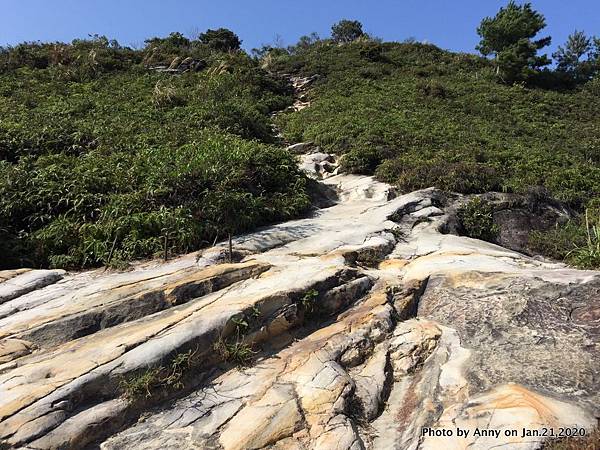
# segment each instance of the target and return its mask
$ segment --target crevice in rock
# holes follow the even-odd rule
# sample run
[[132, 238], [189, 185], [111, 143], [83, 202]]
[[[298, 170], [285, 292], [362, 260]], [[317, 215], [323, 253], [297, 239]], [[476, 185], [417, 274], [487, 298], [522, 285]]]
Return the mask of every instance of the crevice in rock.
[[123, 323], [137, 320], [158, 312], [180, 305], [226, 288], [234, 284], [257, 276], [269, 269], [269, 265], [247, 264], [237, 267], [233, 266], [230, 271], [226, 265], [223, 271], [212, 276], [202, 278], [192, 274], [153, 290], [100, 305], [85, 311], [63, 317], [57, 320], [51, 321], [15, 335], [15, 337], [34, 343], [39, 347], [48, 348], [110, 328]]
[[[273, 334], [262, 335], [258, 332], [275, 318], [279, 316], [280, 309], [275, 309], [272, 314], [260, 317], [250, 330], [258, 333], [249, 334], [248, 345], [256, 345], [263, 339], [273, 339], [280, 333], [296, 328], [294, 335], [308, 334], [313, 330], [320, 328], [331, 322], [331, 315], [341, 312], [351, 306], [355, 300], [363, 296], [371, 287], [372, 281], [354, 269], [345, 269], [335, 276], [314, 284], [310, 289], [316, 291], [318, 300], [323, 301], [323, 308], [320, 315], [304, 317], [305, 311], [301, 314], [301, 320], [293, 320], [284, 326], [270, 330]], [[123, 428], [127, 424], [133, 422], [141, 413], [190, 393], [217, 373], [221, 373], [232, 368], [231, 364], [221, 364], [217, 355], [211, 355], [210, 346], [206, 347], [206, 342], [215, 342], [220, 336], [214, 335], [191, 340], [173, 349], [171, 353], [165, 357], [162, 363], [167, 365], [178, 354], [200, 347], [205, 350], [197, 355], [201, 364], [192, 366], [182, 377], [183, 389], [174, 391], [160, 389], [155, 391], [151, 399], [143, 399], [128, 405], [120, 416], [123, 420], [115, 427], [104, 424], [102, 429], [96, 429], [92, 423], [86, 435], [98, 440], [105, 438]], [[132, 372], [125, 372], [117, 376], [106, 374], [99, 377], [93, 377], [86, 383], [63, 399], [67, 401], [71, 409], [67, 410], [69, 417], [73, 417], [82, 412], [115, 398], [119, 388], [119, 380], [140, 371], [139, 369]], [[221, 337], [231, 335], [235, 326], [232, 319], [253, 313], [252, 308], [247, 308], [229, 319], [221, 331]], [[274, 310], [270, 304], [281, 304], [282, 300], [280, 295], [263, 298], [257, 305], [260, 312]], [[287, 306], [301, 304], [306, 291], [290, 291], [284, 295], [288, 298], [283, 303]], [[80, 436], [78, 442], [81, 446], [88, 445], [86, 436]], [[268, 352], [256, 352], [255, 358], [263, 358], [269, 356]], [[26, 441], [15, 443], [19, 445], [32, 441], [32, 436]], [[46, 434], [52, 430], [47, 428], [42, 434]]]

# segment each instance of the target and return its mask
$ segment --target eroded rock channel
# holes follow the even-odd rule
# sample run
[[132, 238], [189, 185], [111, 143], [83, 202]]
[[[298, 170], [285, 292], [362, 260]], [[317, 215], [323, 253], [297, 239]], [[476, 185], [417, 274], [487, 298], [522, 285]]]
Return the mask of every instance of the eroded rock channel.
[[[454, 201], [433, 188], [399, 196], [388, 186], [366, 176], [339, 174], [335, 158], [305, 145], [300, 163], [336, 195], [333, 206], [318, 210], [311, 217], [281, 224], [233, 240], [238, 263], [223, 264], [226, 244], [164, 263], [142, 263], [126, 274], [99, 270], [71, 275], [60, 271], [17, 271], [0, 273], [0, 441], [6, 448], [199, 449], [386, 449], [493, 448], [536, 449], [544, 438], [520, 436], [522, 428], [561, 427], [595, 428], [600, 411], [600, 273], [574, 270], [470, 238], [443, 233]], [[472, 432], [466, 437], [423, 436], [422, 429], [454, 430], [458, 427]], [[501, 437], [475, 435], [475, 430], [499, 430]], [[505, 431], [515, 429], [519, 435], [507, 439]]]

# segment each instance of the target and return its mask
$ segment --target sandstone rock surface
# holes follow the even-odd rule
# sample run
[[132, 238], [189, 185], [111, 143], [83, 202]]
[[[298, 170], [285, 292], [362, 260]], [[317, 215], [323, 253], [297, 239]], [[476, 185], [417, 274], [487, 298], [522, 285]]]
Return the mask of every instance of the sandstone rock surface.
[[457, 200], [431, 188], [400, 196], [389, 186], [365, 176], [339, 174], [324, 165], [336, 163], [334, 157], [317, 152], [300, 156], [300, 165], [338, 196], [334, 205], [316, 211], [309, 217], [276, 225], [233, 239], [236, 262], [226, 265], [226, 243], [169, 261], [139, 263], [129, 272], [92, 271], [68, 274], [63, 271], [20, 270], [0, 272], [0, 448], [51, 449], [324, 449], [536, 449], [546, 437], [521, 431], [565, 427], [592, 430], [600, 414], [600, 272], [576, 270], [535, 259], [493, 244], [445, 233]]

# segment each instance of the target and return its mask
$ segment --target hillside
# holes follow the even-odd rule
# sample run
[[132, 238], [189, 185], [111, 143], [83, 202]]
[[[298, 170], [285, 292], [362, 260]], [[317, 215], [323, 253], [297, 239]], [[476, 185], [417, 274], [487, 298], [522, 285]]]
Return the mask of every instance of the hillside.
[[[310, 203], [305, 181], [273, 129], [271, 112], [285, 109], [292, 101], [287, 74], [319, 77], [308, 94], [312, 106], [297, 114], [278, 114], [276, 120], [286, 142], [311, 141], [327, 152], [343, 155], [342, 168], [352, 173], [371, 174], [405, 192], [432, 186], [458, 193], [510, 192], [560, 201], [575, 214], [590, 210], [593, 224], [597, 223], [597, 200], [600, 189], [600, 128], [596, 113], [600, 106], [598, 79], [579, 87], [550, 86], [552, 77], [547, 73], [538, 86], [499, 84], [490, 61], [474, 55], [446, 52], [432, 45], [413, 43], [382, 43], [364, 38], [341, 46], [325, 39], [284, 51], [273, 50], [254, 60], [240, 51], [215, 50], [174, 34], [167, 38], [149, 40], [146, 49], [133, 51], [101, 37], [64, 44], [26, 44], [2, 51], [0, 79], [0, 201], [3, 268], [24, 266], [73, 268], [100, 265], [123, 267], [132, 259], [192, 251], [227, 236], [306, 213]], [[581, 218], [574, 217], [565, 228], [532, 233], [531, 247], [540, 253], [590, 268], [598, 264], [598, 254], [582, 259], [573, 255], [573, 249], [586, 246], [587, 234]], [[185, 72], [148, 70], [153, 67], [178, 67], [188, 57], [195, 66]]]
[[233, 32], [212, 29], [191, 40], [178, 33], [148, 40], [144, 49], [132, 50], [100, 36], [67, 44], [29, 43], [0, 51], [0, 270], [0, 344], [0, 449], [55, 449], [384, 450], [596, 448], [600, 408], [599, 351], [600, 271], [600, 261], [598, 80], [568, 84], [552, 70], [540, 71], [526, 83], [500, 81], [491, 60], [417, 43], [382, 43], [367, 36], [342, 41], [306, 39], [289, 48], [262, 48], [249, 57]]
[[600, 127], [597, 114], [600, 103], [600, 85], [595, 81], [581, 89], [557, 90], [498, 83], [491, 62], [475, 55], [451, 53], [430, 45], [414, 43], [402, 44], [361, 41], [339, 47], [331, 42], [316, 44], [297, 55], [277, 58], [270, 65], [278, 71], [296, 71], [305, 75], [321, 75], [311, 95], [311, 108], [282, 120], [287, 139], [296, 142], [304, 140], [313, 141], [327, 151], [346, 154], [344, 166], [350, 171], [376, 175], [380, 180], [396, 184], [402, 192], [433, 186], [464, 194], [494, 191], [523, 193], [536, 186], [544, 186], [552, 196], [580, 209], [600, 193]]
[[[270, 222], [284, 220], [307, 210], [309, 204], [304, 189], [305, 179], [296, 168], [293, 157], [276, 147], [268, 113], [291, 104], [290, 88], [261, 69], [243, 53], [209, 52], [205, 69], [176, 76], [149, 70], [143, 52], [131, 52], [99, 38], [63, 47], [28, 45], [5, 52], [0, 77], [0, 219], [2, 266], [66, 267], [71, 268], [102, 265], [119, 266], [135, 258], [192, 251], [223, 238]], [[30, 63], [27, 56], [35, 52], [52, 56], [59, 52], [68, 61]]]

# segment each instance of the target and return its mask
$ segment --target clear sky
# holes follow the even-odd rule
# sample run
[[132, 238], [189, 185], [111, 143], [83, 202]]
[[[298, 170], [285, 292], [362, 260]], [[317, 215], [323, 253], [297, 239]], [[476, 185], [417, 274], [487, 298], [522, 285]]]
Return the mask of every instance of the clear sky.
[[[280, 35], [285, 45], [295, 43], [299, 36], [315, 31], [323, 37], [328, 36], [331, 24], [342, 18], [357, 19], [363, 23], [366, 31], [387, 41], [400, 41], [410, 37], [433, 43], [443, 48], [460, 51], [473, 51], [478, 39], [475, 28], [484, 16], [495, 14], [507, 1], [485, 0], [214, 0], [0, 0], [0, 45], [15, 44], [26, 40], [66, 41], [96, 33], [113, 38], [126, 45], [142, 45], [144, 39], [154, 36], [164, 36], [173, 31], [189, 34], [209, 28], [227, 27], [236, 32], [243, 41], [244, 48], [248, 49], [273, 42], [276, 35]], [[553, 37], [553, 48], [564, 41], [567, 35], [575, 29], [583, 30], [590, 34], [600, 35], [600, 0], [534, 0], [532, 5], [546, 16], [548, 26], [545, 32]]]

